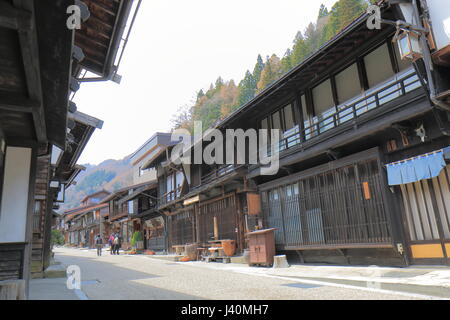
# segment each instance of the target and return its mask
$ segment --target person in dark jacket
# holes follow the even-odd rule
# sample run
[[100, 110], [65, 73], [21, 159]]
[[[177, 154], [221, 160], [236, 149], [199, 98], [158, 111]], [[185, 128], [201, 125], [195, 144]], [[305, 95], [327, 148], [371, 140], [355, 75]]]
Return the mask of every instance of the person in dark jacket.
[[102, 253], [103, 241], [102, 237], [98, 234], [95, 239], [96, 246], [97, 250], [97, 256], [101, 256]]
[[114, 239], [113, 241], [114, 251], [113, 249], [113, 254], [119, 255], [119, 251], [121, 244], [121, 240], [119, 234], [116, 234]]

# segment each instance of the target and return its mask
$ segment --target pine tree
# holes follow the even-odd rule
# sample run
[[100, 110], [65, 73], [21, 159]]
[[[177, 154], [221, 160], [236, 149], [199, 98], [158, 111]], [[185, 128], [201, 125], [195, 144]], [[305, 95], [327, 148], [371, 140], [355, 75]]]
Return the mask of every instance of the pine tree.
[[262, 58], [260, 54], [259, 54], [257, 58], [257, 62], [255, 66], [252, 74], [255, 82], [255, 88], [256, 90], [256, 85], [259, 81], [261, 76], [262, 70], [264, 69], [265, 65]]
[[327, 30], [326, 38], [330, 38], [336, 34], [354, 20], [357, 16], [361, 14], [366, 10], [367, 6], [367, 2], [364, 0], [339, 0], [332, 8], [329, 14], [330, 16], [329, 26]]
[[263, 90], [268, 86], [275, 81], [280, 77], [282, 73], [281, 62], [279, 58], [274, 54], [269, 58], [267, 58], [267, 61], [263, 70], [261, 73], [261, 76], [259, 81], [257, 85], [257, 92], [261, 92]]
[[197, 100], [195, 101], [199, 101], [204, 95], [205, 97], [204, 91], [203, 93], [203, 89], [199, 89], [201, 90], [197, 93]]
[[327, 16], [329, 14], [328, 10], [324, 4], [321, 4], [319, 11], [319, 15], [318, 18], [321, 18]]
[[292, 69], [293, 65], [292, 66], [292, 61], [291, 57], [292, 53], [291, 49], [288, 48], [284, 56], [281, 60], [281, 69], [282, 73], [285, 73]]
[[303, 37], [297, 40], [293, 47], [290, 60], [291, 60], [291, 64], [294, 68], [296, 66], [304, 60], [310, 52], [307, 45]]
[[254, 97], [256, 91], [256, 87], [255, 80], [252, 74], [248, 69], [243, 80], [239, 83], [238, 90], [237, 107], [243, 105], [249, 101]]
[[216, 81], [215, 84], [215, 90], [218, 91], [219, 91], [224, 84], [223, 79], [219, 76]]

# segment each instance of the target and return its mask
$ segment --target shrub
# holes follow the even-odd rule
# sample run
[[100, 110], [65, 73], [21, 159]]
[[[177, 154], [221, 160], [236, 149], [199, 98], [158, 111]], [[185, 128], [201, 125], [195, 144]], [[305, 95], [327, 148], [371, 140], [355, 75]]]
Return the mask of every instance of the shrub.
[[64, 237], [60, 231], [58, 230], [52, 230], [51, 235], [51, 245], [64, 245], [65, 242]]
[[133, 246], [134, 247], [138, 241], [142, 241], [143, 239], [142, 233], [138, 231], [137, 231], [133, 233], [131, 241], [131, 246]]

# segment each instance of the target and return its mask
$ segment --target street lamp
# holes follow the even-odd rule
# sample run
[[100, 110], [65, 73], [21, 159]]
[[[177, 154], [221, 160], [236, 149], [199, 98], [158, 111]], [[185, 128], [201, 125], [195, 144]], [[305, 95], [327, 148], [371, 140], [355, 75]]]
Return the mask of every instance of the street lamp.
[[413, 31], [408, 30], [404, 30], [401, 34], [396, 37], [394, 37], [393, 41], [396, 41], [399, 48], [400, 55], [402, 60], [406, 60], [408, 59], [414, 61], [423, 57], [423, 54], [420, 45], [420, 41], [419, 39], [420, 35]]

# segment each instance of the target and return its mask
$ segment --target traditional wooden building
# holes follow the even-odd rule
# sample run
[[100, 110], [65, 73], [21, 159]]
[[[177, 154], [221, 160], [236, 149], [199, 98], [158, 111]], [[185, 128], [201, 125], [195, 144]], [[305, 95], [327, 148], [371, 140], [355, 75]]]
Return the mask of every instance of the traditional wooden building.
[[168, 242], [167, 221], [166, 217], [158, 208], [159, 190], [161, 190], [158, 183], [157, 175], [157, 171], [151, 164], [156, 159], [167, 153], [169, 147], [175, 145], [177, 141], [171, 141], [171, 134], [157, 132], [149, 139], [137, 150], [133, 153], [130, 159], [133, 166], [133, 179], [134, 183], [148, 183], [147, 187], [139, 196], [137, 211], [133, 216], [141, 220], [139, 231], [143, 231], [144, 243], [144, 249], [151, 250], [157, 252], [167, 252], [168, 248]]
[[[198, 164], [186, 165], [176, 164], [170, 156], [172, 145], [144, 165], [142, 169], [155, 168], [158, 180], [158, 210], [167, 215], [168, 247], [190, 243], [200, 244], [215, 238], [227, 238], [236, 240], [240, 249], [245, 248], [244, 230], [260, 227], [276, 228], [275, 238], [277, 250], [299, 258], [303, 262], [320, 262], [354, 264], [406, 265], [413, 263], [448, 263], [450, 244], [450, 206], [448, 152], [450, 143], [449, 100], [449, 36], [444, 21], [450, 12], [443, 13], [442, 1], [425, 1], [379, 2], [383, 19], [380, 28], [368, 28], [369, 14], [363, 14], [341, 31], [307, 59], [214, 127], [223, 133], [228, 129], [254, 129], [277, 130], [281, 132], [280, 143], [268, 154], [279, 160], [279, 170], [274, 174], [266, 174], [262, 164], [230, 165]], [[211, 139], [207, 130], [200, 143], [203, 150]]]
[[105, 229], [106, 231], [102, 233], [106, 239], [113, 233], [118, 233], [122, 239], [122, 249], [131, 249], [131, 240], [134, 232], [138, 231], [143, 232], [141, 217], [150, 212], [154, 206], [151, 194], [156, 185], [154, 182], [145, 182], [142, 183], [122, 188], [113, 193], [109, 196], [102, 200], [102, 203], [107, 204], [109, 208], [109, 212], [108, 217], [104, 216]]
[[102, 200], [110, 195], [110, 191], [102, 190], [89, 195], [82, 199], [81, 204], [79, 207], [64, 211], [65, 222], [67, 226], [65, 233], [66, 244], [72, 246], [94, 248], [95, 246], [94, 240], [97, 235], [102, 233], [102, 218], [106, 215], [109, 210], [108, 204], [103, 203]]
[[[367, 25], [368, 14], [363, 14], [303, 62], [219, 124], [220, 128], [264, 129], [281, 131], [281, 140], [277, 150], [279, 158], [279, 169], [276, 175], [262, 175], [261, 165], [249, 165], [246, 178], [257, 185], [261, 198], [264, 226], [276, 228], [276, 250], [298, 255], [302, 262], [321, 262], [402, 265], [413, 263], [446, 262], [449, 237], [446, 232], [450, 216], [448, 168], [445, 162], [445, 148], [450, 145], [449, 130], [449, 74], [446, 51], [450, 42], [448, 36], [439, 49], [436, 30], [443, 27], [443, 20], [432, 12], [440, 10], [437, 1], [404, 2], [400, 5], [391, 4], [387, 1], [380, 1], [383, 20], [395, 23], [382, 23], [380, 29], [369, 29]], [[411, 28], [395, 29], [396, 20], [406, 21], [401, 26], [414, 25], [414, 29], [428, 31], [420, 37], [420, 52], [408, 53], [408, 44], [414, 42]], [[426, 3], [433, 7], [425, 8]]]
[[59, 203], [64, 202], [64, 196], [65, 190], [71, 186], [75, 178], [83, 168], [76, 164], [78, 159], [88, 142], [95, 129], [99, 129], [104, 125], [102, 121], [77, 111], [69, 114], [69, 119], [74, 122], [70, 134], [71, 138], [68, 142], [68, 148], [64, 152], [59, 148], [54, 146], [49, 154], [38, 157], [36, 179], [35, 202], [33, 213], [33, 221], [32, 225], [33, 237], [31, 271], [33, 277], [42, 277], [45, 269], [49, 266], [51, 255], [51, 232], [53, 221], [54, 210], [59, 208]]
[[[77, 131], [88, 135], [91, 130], [77, 124], [77, 120], [71, 119], [71, 114], [76, 114], [76, 105], [69, 102], [69, 96], [79, 89], [80, 81], [105, 80], [120, 80], [117, 70], [127, 37], [123, 35], [128, 18], [139, 9], [140, 2], [128, 0], [98, 2], [86, 0], [82, 2], [77, 0], [32, 0], [18, 1], [0, 0], [0, 218], [0, 280], [14, 281], [20, 289], [20, 299], [27, 296], [32, 257], [33, 231], [35, 231], [35, 260], [46, 266], [49, 254], [49, 216], [55, 202], [62, 198], [64, 186], [71, 184], [66, 178], [68, 173], [72, 179], [81, 168], [74, 163], [83, 149], [76, 144], [88, 141], [83, 137], [78, 136]], [[76, 4], [81, 10], [81, 29], [72, 28], [68, 23], [70, 16], [66, 10]], [[62, 154], [60, 166], [52, 167], [52, 156], [54, 152]], [[36, 194], [37, 189], [44, 188], [48, 178], [47, 191]], [[89, 72], [99, 75], [94, 79], [87, 77]], [[42, 219], [33, 218], [34, 212]], [[92, 20], [85, 24], [90, 15]]]
[[[175, 162], [171, 155], [174, 147], [179, 142], [174, 140], [157, 154], [142, 165], [145, 170], [156, 170], [158, 182], [158, 201], [157, 212], [164, 215], [159, 219], [164, 222], [167, 235], [167, 250], [173, 252], [177, 246], [196, 243], [200, 246], [214, 240], [235, 240], [238, 251], [242, 252], [246, 246], [244, 236], [245, 232], [253, 229], [257, 221], [248, 215], [248, 208], [247, 199], [257, 192], [256, 185], [252, 185], [245, 177], [247, 166], [196, 164], [182, 164]], [[198, 147], [202, 148], [208, 144], [200, 140], [197, 144], [193, 143], [192, 148]], [[207, 132], [202, 137], [207, 140]]]

